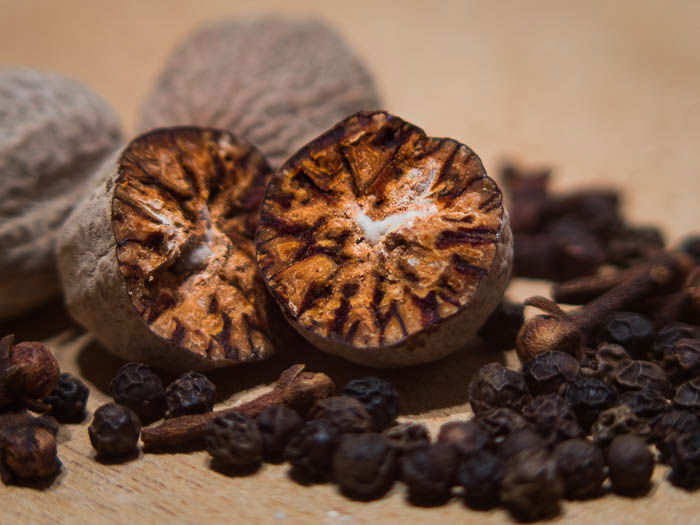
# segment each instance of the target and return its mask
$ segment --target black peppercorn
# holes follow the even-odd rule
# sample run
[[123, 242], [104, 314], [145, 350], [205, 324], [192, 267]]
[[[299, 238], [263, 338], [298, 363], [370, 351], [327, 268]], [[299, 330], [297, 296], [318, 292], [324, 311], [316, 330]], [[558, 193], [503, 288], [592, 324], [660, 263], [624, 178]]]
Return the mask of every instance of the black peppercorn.
[[292, 436], [303, 424], [303, 420], [296, 411], [284, 405], [275, 405], [267, 408], [261, 412], [257, 419], [258, 427], [262, 435], [263, 445], [263, 455], [268, 460], [277, 461], [281, 459], [286, 445]]
[[504, 468], [503, 464], [500, 458], [484, 450], [474, 452], [460, 462], [457, 472], [456, 480], [464, 489], [465, 502], [472, 507], [480, 509], [486, 509], [497, 505], [500, 497], [500, 491]]
[[394, 447], [399, 455], [404, 454], [421, 447], [430, 444], [430, 436], [426, 426], [420, 423], [408, 422], [391, 427], [385, 430], [382, 434]]
[[672, 409], [655, 418], [652, 423], [652, 439], [660, 453], [659, 461], [663, 463], [667, 462], [671, 453], [670, 446], [671, 441], [678, 435], [700, 430], [700, 417], [691, 411], [684, 409]]
[[564, 397], [577, 415], [580, 424], [586, 432], [596, 420], [601, 412], [606, 409], [611, 407], [615, 401], [615, 394], [611, 387], [599, 379], [592, 377], [580, 377], [565, 387], [564, 393]]
[[229, 467], [243, 467], [255, 464], [260, 460], [262, 452], [262, 436], [255, 420], [241, 413], [233, 412], [217, 418], [209, 423], [205, 440], [206, 449], [215, 461]]
[[62, 423], [79, 423], [84, 419], [86, 405], [89, 394], [89, 390], [85, 384], [79, 379], [68, 373], [60, 373], [59, 380], [57, 387], [42, 401], [51, 407], [50, 414]]
[[533, 449], [546, 448], [550, 445], [550, 441], [545, 438], [533, 428], [528, 426], [515, 430], [504, 438], [497, 448], [498, 455], [505, 461], [523, 451]]
[[622, 366], [612, 374], [612, 379], [616, 387], [621, 391], [628, 390], [639, 390], [645, 388], [650, 388], [660, 392], [667, 396], [672, 392], [672, 387], [662, 368], [654, 363], [646, 361], [634, 360]]
[[456, 468], [457, 456], [453, 447], [442, 444], [434, 444], [417, 449], [403, 456], [401, 460], [402, 479], [409, 489], [409, 500], [415, 504], [424, 505], [440, 504], [444, 502], [450, 497]]
[[528, 419], [543, 436], [547, 436], [552, 441], [558, 441], [570, 439], [580, 436], [582, 431], [575, 414], [569, 404], [564, 398], [557, 394], [553, 393], [537, 396], [523, 408], [523, 416]]
[[675, 484], [684, 487], [696, 489], [700, 483], [700, 433], [697, 429], [691, 432], [680, 433], [673, 435], [668, 444], [668, 461], [672, 469], [670, 480]]
[[652, 355], [656, 360], [661, 361], [668, 350], [673, 347], [676, 343], [682, 339], [700, 339], [700, 327], [680, 322], [676, 322], [665, 326], [657, 333], [652, 350]]
[[700, 339], [692, 339], [686, 338], [678, 341], [666, 350], [661, 361], [661, 365], [669, 378], [674, 384], [678, 384], [700, 375]]
[[577, 376], [579, 372], [580, 366], [577, 360], [570, 355], [563, 352], [555, 351], [547, 351], [536, 356], [523, 364], [523, 375], [528, 386], [530, 392], [534, 395], [556, 392], [567, 383], [573, 381]]
[[589, 355], [585, 355], [582, 364], [582, 374], [590, 376], [596, 377], [602, 380], [608, 380], [613, 373], [621, 366], [630, 362], [631, 358], [622, 346], [610, 343], [602, 343]]
[[630, 434], [619, 435], [613, 439], [607, 452], [607, 459], [610, 479], [614, 491], [622, 493], [634, 493], [644, 490], [649, 484], [654, 468], [654, 458], [648, 448], [645, 440], [636, 435]]
[[605, 472], [605, 460], [601, 449], [595, 444], [583, 438], [577, 438], [564, 441], [558, 444], [553, 453], [559, 473], [564, 483], [564, 491], [567, 498], [572, 499], [585, 499], [600, 495], [602, 485], [606, 477]]
[[482, 426], [476, 418], [468, 421], [453, 421], [443, 424], [440, 429], [437, 439], [438, 443], [452, 448], [455, 453], [460, 456], [465, 456], [477, 450], [481, 450], [490, 446], [490, 432]]
[[495, 350], [514, 348], [516, 337], [524, 321], [524, 305], [521, 303], [517, 303], [504, 299], [494, 310], [479, 331], [479, 335], [484, 338], [489, 347]]
[[624, 347], [627, 352], [635, 359], [645, 359], [651, 348], [655, 333], [652, 323], [646, 318], [640, 314], [631, 312], [615, 312], [610, 315], [600, 331], [599, 340], [603, 342], [618, 344]]
[[627, 405], [635, 415], [647, 418], [653, 417], [661, 413], [669, 407], [667, 400], [662, 393], [650, 388], [644, 388], [640, 390], [632, 390], [622, 393], [618, 398], [618, 404], [623, 405]]
[[501, 486], [501, 501], [517, 519], [532, 521], [555, 515], [559, 509], [559, 501], [563, 493], [563, 483], [557, 471], [556, 465], [553, 459], [547, 451], [542, 449], [531, 449], [516, 454], [507, 461]]
[[167, 418], [177, 417], [182, 415], [203, 413], [212, 411], [215, 402], [216, 388], [214, 384], [203, 374], [196, 372], [188, 372], [179, 377], [168, 386], [165, 392], [166, 404], [167, 409], [165, 416]]
[[674, 399], [674, 404], [679, 407], [689, 409], [696, 412], [700, 411], [700, 376], [694, 379], [681, 384], [676, 391]]
[[54, 474], [61, 468], [61, 463], [57, 457], [57, 446], [55, 437], [58, 431], [58, 424], [53, 418], [48, 416], [34, 417], [24, 412], [9, 412], [0, 415], [0, 473], [4, 482], [9, 483], [45, 478]]
[[353, 397], [343, 396], [334, 396], [316, 401], [309, 413], [309, 419], [321, 419], [333, 422], [339, 429], [343, 433], [356, 433], [369, 432], [372, 428], [372, 419], [362, 403]]
[[651, 434], [651, 429], [647, 420], [635, 415], [627, 405], [619, 405], [601, 412], [598, 418], [592, 428], [592, 438], [598, 445], [604, 448], [608, 446], [615, 437], [624, 434], [634, 434], [645, 440], [650, 438]]
[[136, 449], [141, 429], [141, 424], [135, 413], [127, 407], [113, 403], [109, 403], [100, 407], [95, 411], [92, 422], [88, 429], [90, 440], [98, 455], [102, 457], [115, 457], [126, 456], [133, 453]]
[[496, 408], [510, 408], [516, 411], [520, 411], [529, 398], [527, 387], [522, 375], [516, 371], [505, 368], [500, 363], [494, 362], [483, 366], [472, 379], [469, 386], [469, 400], [474, 413], [478, 415]]
[[342, 433], [335, 424], [326, 420], [313, 420], [304, 424], [290, 439], [285, 448], [284, 457], [291, 464], [294, 473], [306, 479], [314, 481], [322, 481], [327, 477], [331, 469], [332, 458]]
[[396, 451], [382, 435], [375, 433], [349, 434], [343, 436], [334, 454], [332, 463], [334, 478], [346, 495], [356, 499], [373, 499], [381, 496], [390, 488], [396, 478]]
[[693, 235], [689, 235], [684, 238], [681, 243], [681, 250], [686, 253], [692, 256], [695, 260], [697, 264], [700, 264], [700, 235], [695, 234]]
[[149, 366], [139, 363], [128, 363], [120, 368], [110, 383], [110, 392], [116, 403], [126, 406], [132, 410], [144, 424], [154, 421], [163, 417], [165, 410], [165, 393], [162, 381]]
[[498, 408], [482, 414], [476, 418], [480, 425], [489, 432], [491, 442], [493, 446], [498, 446], [505, 438], [508, 435], [515, 430], [529, 425], [526, 419], [520, 414], [512, 410], [505, 408]]
[[350, 381], [341, 391], [343, 395], [355, 398], [363, 404], [366, 410], [372, 418], [374, 431], [380, 432], [393, 424], [399, 414], [399, 398], [398, 394], [392, 385], [388, 382], [382, 379], [370, 376]]

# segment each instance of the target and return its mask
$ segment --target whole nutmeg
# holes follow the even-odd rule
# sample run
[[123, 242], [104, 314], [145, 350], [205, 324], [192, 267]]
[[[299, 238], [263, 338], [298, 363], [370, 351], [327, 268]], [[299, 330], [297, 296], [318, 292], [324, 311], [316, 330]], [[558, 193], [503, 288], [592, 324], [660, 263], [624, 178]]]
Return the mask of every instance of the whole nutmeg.
[[187, 38], [174, 49], [154, 87], [143, 103], [140, 126], [143, 131], [156, 127], [192, 124], [217, 127], [229, 130], [258, 146], [276, 167], [307, 141], [339, 120], [357, 111], [378, 108], [381, 104], [370, 75], [361, 61], [334, 30], [317, 19], [263, 16], [238, 20], [226, 20], [203, 27]]
[[60, 285], [53, 251], [58, 230], [68, 213], [78, 202], [94, 175], [98, 165], [120, 142], [121, 136], [118, 118], [105, 100], [80, 83], [56, 74], [23, 68], [0, 69], [0, 174], [0, 247], [0, 319], [20, 314], [60, 294]]
[[273, 350], [268, 334], [268, 297], [255, 265], [253, 240], [260, 200], [271, 171], [265, 159], [253, 146], [225, 131], [193, 127], [156, 130], [136, 138], [102, 165], [100, 184], [72, 213], [62, 229], [58, 243], [59, 266], [69, 312], [109, 350], [123, 359], [142, 362], [172, 371], [204, 370], [267, 358]]
[[318, 348], [357, 363], [378, 367], [406, 366], [433, 361], [459, 349], [475, 334], [501, 299], [509, 279], [512, 259], [512, 238], [500, 188], [487, 174], [478, 156], [469, 147], [452, 139], [428, 137], [422, 129], [384, 111], [372, 111], [349, 116], [299, 150], [281, 166], [265, 191], [256, 238], [257, 262], [266, 283], [291, 325]]
[[45, 345], [39, 342], [22, 342], [11, 347], [9, 351], [9, 361], [12, 371], [9, 388], [20, 397], [34, 399], [40, 399], [50, 394], [58, 384], [60, 373], [59, 365], [51, 350]]
[[538, 315], [527, 320], [520, 329], [516, 338], [516, 351], [519, 358], [523, 363], [542, 353], [549, 351], [559, 351], [576, 356], [580, 349], [582, 337], [580, 332], [571, 322], [564, 318], [551, 315]]

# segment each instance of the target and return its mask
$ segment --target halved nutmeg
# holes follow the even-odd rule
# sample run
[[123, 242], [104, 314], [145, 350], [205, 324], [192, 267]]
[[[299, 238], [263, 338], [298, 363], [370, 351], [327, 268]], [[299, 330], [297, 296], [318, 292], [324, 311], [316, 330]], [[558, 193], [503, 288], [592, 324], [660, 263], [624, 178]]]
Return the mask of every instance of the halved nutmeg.
[[60, 269], [68, 307], [75, 319], [92, 332], [103, 345], [121, 357], [174, 370], [207, 369], [266, 358], [273, 350], [268, 335], [267, 293], [256, 269], [253, 236], [257, 223], [258, 208], [271, 171], [266, 160], [253, 146], [225, 131], [203, 128], [181, 128], [158, 129], [137, 137], [103, 166], [100, 186], [71, 215], [62, 229], [58, 246]]
[[476, 332], [500, 300], [509, 279], [512, 256], [512, 242], [508, 218], [498, 186], [487, 175], [478, 156], [471, 149], [451, 139], [428, 138], [421, 129], [385, 112], [363, 112], [348, 118], [301, 149], [280, 168], [265, 192], [256, 240], [258, 265], [268, 286], [290, 323], [315, 346], [359, 363], [375, 366], [401, 366], [435, 360], [459, 348]]

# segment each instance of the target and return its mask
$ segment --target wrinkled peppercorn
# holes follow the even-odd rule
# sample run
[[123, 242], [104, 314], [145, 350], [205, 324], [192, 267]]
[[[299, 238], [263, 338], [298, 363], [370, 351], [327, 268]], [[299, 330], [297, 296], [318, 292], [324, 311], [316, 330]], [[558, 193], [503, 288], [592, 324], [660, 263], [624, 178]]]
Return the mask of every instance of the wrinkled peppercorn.
[[652, 355], [656, 360], [661, 361], [668, 350], [673, 347], [676, 343], [682, 339], [700, 339], [700, 327], [680, 322], [676, 322], [665, 326], [656, 335], [652, 349]]
[[61, 463], [57, 457], [56, 435], [58, 431], [58, 424], [53, 418], [48, 416], [34, 417], [23, 411], [0, 414], [0, 473], [4, 482], [9, 483], [45, 478], [54, 474], [60, 469]]
[[402, 479], [408, 488], [410, 501], [416, 504], [424, 505], [441, 503], [447, 500], [451, 495], [450, 491], [453, 484], [457, 459], [457, 455], [453, 447], [439, 443], [417, 449], [403, 456], [401, 460]]
[[667, 462], [671, 453], [670, 446], [670, 442], [678, 435], [690, 432], [697, 432], [700, 428], [700, 417], [689, 410], [681, 409], [672, 409], [655, 418], [652, 423], [652, 439], [660, 453], [659, 457], [659, 461], [663, 463]]
[[566, 387], [564, 391], [564, 397], [577, 415], [580, 424], [584, 430], [589, 430], [591, 426], [596, 420], [601, 412], [606, 409], [611, 407], [615, 401], [615, 394], [612, 388], [599, 379], [591, 377], [581, 377], [570, 383]]
[[464, 497], [467, 504], [474, 508], [483, 509], [490, 508], [498, 504], [500, 497], [500, 491], [504, 468], [502, 460], [496, 456], [484, 450], [474, 452], [460, 462], [456, 476], [456, 482], [464, 488]]
[[42, 400], [47, 405], [51, 406], [50, 415], [54, 417], [59, 421], [63, 423], [80, 423], [84, 418], [86, 405], [89, 394], [89, 390], [85, 384], [79, 379], [68, 373], [61, 373], [58, 384], [50, 394]]
[[625, 405], [629, 407], [635, 415], [646, 418], [654, 417], [667, 409], [669, 405], [666, 398], [661, 392], [648, 388], [644, 388], [640, 390], [632, 390], [622, 393], [618, 398], [617, 403], [621, 405]]
[[617, 492], [624, 493], [633, 493], [641, 491], [648, 487], [654, 468], [654, 458], [648, 448], [645, 440], [634, 434], [623, 434], [615, 437], [610, 444], [607, 454], [607, 460], [609, 471], [609, 475], [613, 489]]
[[622, 346], [610, 343], [601, 343], [590, 355], [586, 354], [582, 363], [582, 374], [595, 377], [604, 380], [608, 380], [612, 374], [621, 366], [630, 362], [631, 358]]
[[559, 509], [559, 501], [563, 493], [563, 483], [557, 471], [556, 464], [548, 452], [542, 449], [531, 449], [519, 453], [510, 458], [506, 463], [501, 488], [501, 501], [516, 518], [523, 520], [534, 520], [541, 519], [555, 515]]
[[452, 448], [457, 455], [461, 456], [465, 456], [475, 451], [487, 448], [490, 444], [490, 434], [488, 430], [483, 427], [477, 419], [472, 419], [468, 421], [453, 421], [445, 423], [441, 427], [437, 439], [438, 443]]
[[694, 431], [676, 434], [671, 437], [668, 443], [668, 462], [672, 469], [670, 480], [675, 484], [683, 487], [696, 488], [700, 485], [700, 430], [696, 429]]
[[681, 243], [681, 250], [686, 253], [692, 256], [695, 260], [697, 264], [700, 264], [700, 235], [689, 235], [684, 238]]
[[483, 366], [472, 379], [469, 385], [469, 400], [474, 413], [478, 415], [496, 408], [509, 408], [519, 412], [529, 398], [527, 387], [523, 377], [520, 373], [503, 367], [500, 363], [494, 362]]
[[696, 377], [696, 378], [681, 384], [676, 391], [674, 399], [674, 404], [680, 407], [692, 410], [696, 412], [700, 411], [700, 377]]
[[396, 478], [396, 451], [382, 435], [375, 433], [349, 434], [343, 436], [334, 454], [332, 463], [334, 478], [345, 494], [358, 499], [373, 499], [381, 496], [390, 488]]
[[205, 440], [206, 449], [213, 459], [226, 466], [233, 467], [245, 467], [256, 463], [260, 460], [262, 452], [262, 436], [255, 420], [241, 413], [233, 412], [217, 418], [208, 424]]
[[141, 428], [141, 424], [137, 416], [132, 410], [125, 406], [113, 403], [108, 403], [98, 408], [94, 413], [93, 420], [88, 429], [91, 444], [99, 457], [117, 457], [126, 456], [136, 451]]
[[372, 419], [374, 431], [380, 432], [393, 424], [399, 414], [399, 398], [398, 394], [394, 388], [389, 382], [379, 378], [370, 376], [350, 381], [341, 391], [344, 396], [348, 396], [356, 399], [362, 403]]
[[430, 444], [430, 436], [426, 425], [419, 423], [410, 422], [406, 423], [402, 423], [393, 427], [386, 429], [382, 434], [394, 447], [400, 455], [424, 446]]
[[576, 415], [567, 401], [561, 396], [555, 393], [539, 395], [534, 398], [523, 408], [523, 416], [530, 421], [543, 436], [548, 437], [550, 441], [559, 441], [571, 439], [581, 435], [582, 430], [577, 420]]
[[216, 388], [214, 384], [203, 374], [196, 372], [187, 372], [179, 377], [169, 385], [165, 391], [166, 404], [167, 408], [165, 416], [167, 418], [177, 417], [182, 415], [203, 413], [212, 411], [215, 402]]
[[303, 424], [303, 420], [296, 411], [284, 405], [273, 405], [263, 410], [257, 418], [257, 424], [262, 436], [263, 448], [263, 454], [266, 460], [279, 461], [282, 457], [285, 447], [290, 439], [294, 434]]
[[508, 435], [515, 430], [529, 425], [526, 419], [520, 414], [512, 410], [505, 408], [498, 408], [482, 414], [476, 418], [479, 422], [481, 426], [488, 430], [492, 444], [497, 447], [503, 440]]
[[635, 415], [627, 405], [619, 405], [601, 412], [598, 418], [592, 428], [592, 436], [594, 441], [600, 446], [604, 448], [616, 437], [623, 434], [634, 434], [643, 439], [648, 439], [651, 435], [651, 430], [648, 421]]
[[479, 335], [484, 338], [489, 347], [495, 350], [508, 349], [514, 348], [517, 334], [524, 321], [524, 305], [521, 303], [517, 303], [504, 299], [494, 310], [479, 331]]
[[148, 365], [137, 363], [127, 363], [119, 369], [110, 383], [110, 392], [116, 403], [126, 406], [134, 412], [144, 424], [154, 421], [163, 417], [165, 410], [165, 393], [162, 381]]
[[342, 433], [359, 433], [371, 431], [373, 423], [371, 417], [361, 402], [355, 398], [346, 396], [334, 396], [316, 401], [309, 413], [310, 419], [321, 419], [330, 421], [334, 423]]
[[634, 360], [622, 366], [612, 374], [612, 379], [614, 383], [621, 391], [628, 390], [640, 390], [644, 388], [650, 388], [660, 392], [667, 396], [672, 392], [672, 387], [662, 368], [652, 362], [644, 361]]
[[551, 442], [544, 437], [532, 427], [526, 427], [520, 428], [507, 435], [497, 447], [497, 454], [505, 461], [523, 451], [532, 449], [547, 448]]
[[523, 364], [523, 375], [530, 391], [532, 395], [536, 395], [556, 392], [567, 383], [573, 381], [578, 375], [580, 366], [576, 359], [570, 355], [563, 352], [555, 351], [549, 351], [538, 355]]
[[564, 483], [564, 492], [566, 497], [570, 499], [584, 499], [594, 497], [600, 494], [602, 485], [606, 477], [605, 472], [605, 460], [601, 449], [595, 444], [583, 438], [577, 438], [564, 441], [558, 444], [553, 453], [559, 473]]
[[632, 312], [615, 312], [610, 315], [600, 331], [599, 340], [603, 342], [618, 344], [624, 347], [627, 352], [635, 359], [645, 359], [650, 350], [655, 335], [652, 323], [646, 318], [640, 314]]
[[661, 364], [668, 377], [674, 384], [678, 384], [700, 375], [700, 339], [690, 339], [686, 338], [678, 341], [665, 351]]
[[284, 457], [292, 466], [294, 473], [313, 481], [323, 481], [330, 473], [333, 456], [341, 435], [340, 431], [336, 425], [330, 421], [324, 420], [313, 420], [304, 424], [290, 439], [285, 448]]

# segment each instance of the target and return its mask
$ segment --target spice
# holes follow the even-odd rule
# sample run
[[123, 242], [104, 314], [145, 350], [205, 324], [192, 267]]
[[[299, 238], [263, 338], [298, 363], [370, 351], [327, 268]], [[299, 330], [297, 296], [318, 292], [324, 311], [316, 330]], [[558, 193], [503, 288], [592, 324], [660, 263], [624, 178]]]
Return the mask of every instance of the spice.
[[564, 441], [558, 444], [553, 453], [558, 471], [564, 483], [564, 492], [566, 497], [570, 499], [585, 499], [597, 496], [601, 493], [601, 487], [606, 477], [604, 456], [600, 448], [592, 442], [582, 438], [577, 438]]
[[345, 396], [333, 396], [324, 399], [318, 400], [314, 405], [309, 413], [310, 419], [322, 419], [330, 421], [334, 423], [342, 433], [356, 433], [369, 432], [372, 427], [372, 420], [365, 407], [361, 402], [354, 398]]
[[479, 450], [471, 454], [459, 463], [456, 478], [457, 483], [463, 487], [465, 501], [472, 507], [480, 509], [490, 508], [498, 504], [499, 500], [504, 467], [501, 459], [486, 450]]
[[330, 473], [334, 453], [341, 436], [341, 432], [335, 424], [326, 420], [313, 420], [304, 424], [291, 438], [285, 448], [284, 454], [285, 460], [289, 462], [293, 469], [293, 473], [302, 478], [314, 481], [323, 481]]
[[116, 403], [123, 405], [129, 408], [138, 416], [142, 423], [146, 424], [159, 419], [163, 417], [166, 406], [163, 382], [150, 366], [139, 363], [127, 363], [120, 368], [110, 382], [110, 392]]
[[569, 322], [559, 316], [549, 315], [536, 315], [523, 324], [516, 337], [516, 352], [521, 362], [525, 363], [540, 354], [552, 350], [566, 353], [575, 356], [580, 352], [582, 336], [579, 330]]
[[652, 422], [652, 440], [660, 452], [659, 461], [663, 463], [667, 462], [672, 452], [671, 447], [671, 443], [676, 436], [691, 432], [695, 432], [700, 429], [700, 417], [690, 410], [674, 408], [666, 412], [655, 418]]
[[393, 424], [399, 414], [399, 397], [394, 387], [387, 381], [377, 377], [371, 376], [353, 380], [346, 384], [341, 391], [342, 394], [356, 399], [362, 403], [372, 419], [374, 431], [381, 432]]
[[497, 447], [497, 454], [505, 461], [523, 451], [534, 449], [547, 448], [551, 443], [531, 426], [527, 426], [515, 430], [506, 436]]
[[48, 477], [56, 473], [61, 467], [61, 463], [57, 457], [56, 435], [58, 430], [58, 425], [54, 419], [44, 416], [36, 418], [25, 412], [11, 412], [0, 415], [0, 473], [5, 483], [10, 483]]
[[364, 434], [350, 434], [343, 436], [333, 456], [333, 472], [335, 481], [339, 484], [344, 493], [354, 498], [366, 500], [380, 497], [390, 488], [396, 478], [396, 451], [382, 435], [374, 432]]
[[589, 430], [602, 411], [613, 406], [615, 399], [615, 393], [612, 388], [598, 378], [592, 377], [580, 377], [566, 386], [564, 390], [564, 397], [577, 415], [579, 423], [585, 430]]
[[437, 439], [437, 443], [450, 447], [458, 456], [463, 457], [468, 455], [478, 450], [490, 447], [491, 441], [491, 437], [489, 431], [475, 418], [468, 421], [453, 421], [445, 423], [441, 426]]
[[216, 462], [228, 467], [244, 467], [259, 462], [262, 454], [263, 440], [262, 435], [255, 420], [241, 413], [231, 412], [224, 416], [216, 418], [208, 424], [207, 433], [205, 440], [206, 450]]
[[78, 423], [82, 422], [85, 416], [85, 412], [89, 391], [87, 387], [81, 380], [69, 373], [60, 373], [58, 384], [50, 394], [41, 401], [51, 407], [50, 415], [56, 418], [59, 422], [66, 423]]
[[530, 425], [521, 414], [507, 408], [497, 408], [480, 415], [475, 419], [480, 425], [488, 431], [492, 445], [497, 447], [510, 433], [517, 429]]
[[274, 405], [263, 410], [257, 418], [257, 424], [262, 436], [263, 448], [263, 456], [266, 460], [275, 462], [281, 460], [283, 455], [284, 449], [290, 438], [303, 424], [303, 420], [296, 411], [284, 405]]
[[209, 422], [230, 412], [239, 412], [255, 418], [267, 407], [282, 404], [288, 405], [304, 415], [315, 399], [322, 399], [329, 396], [335, 388], [334, 384], [328, 376], [322, 373], [304, 372], [305, 365], [294, 365], [282, 373], [272, 390], [252, 400], [229, 409], [200, 414], [182, 416], [170, 419], [158, 426], [144, 429], [142, 436], [145, 447], [150, 450], [177, 447], [187, 444], [193, 445], [206, 435], [206, 427]]
[[675, 385], [691, 379], [700, 375], [700, 338], [696, 339], [686, 339], [679, 340], [665, 350], [661, 364], [668, 377]]
[[51, 393], [58, 383], [60, 371], [59, 366], [50, 349], [41, 343], [35, 342], [25, 342], [14, 345], [14, 335], [8, 335], [0, 340], [0, 407], [19, 406], [44, 397]]
[[474, 413], [478, 415], [495, 408], [510, 408], [519, 412], [527, 401], [529, 396], [526, 384], [522, 375], [516, 371], [505, 368], [499, 363], [495, 362], [484, 365], [474, 376], [469, 385], [469, 400]]
[[484, 338], [488, 347], [496, 350], [514, 348], [517, 334], [524, 321], [524, 304], [513, 302], [507, 299], [503, 299], [496, 307], [479, 331], [479, 335]]
[[680, 385], [677, 390], [673, 400], [675, 405], [679, 407], [689, 409], [698, 412], [700, 409], [700, 377], [697, 377]]
[[629, 270], [622, 270], [617, 268], [607, 267], [602, 267], [597, 274], [578, 277], [568, 281], [553, 284], [551, 290], [551, 296], [556, 303], [561, 303], [575, 305], [584, 305], [608, 291], [620, 283], [629, 274]]
[[165, 417], [170, 418], [190, 414], [195, 414], [213, 411], [214, 401], [215, 403], [216, 388], [214, 384], [203, 374], [196, 372], [189, 372], [182, 375], [170, 384], [165, 391], [166, 407]]
[[672, 469], [670, 480], [675, 484], [683, 487], [696, 488], [700, 482], [700, 431], [696, 429], [692, 431], [673, 435], [669, 441], [668, 448], [668, 462]]
[[532, 399], [523, 409], [523, 416], [529, 420], [540, 433], [551, 441], [558, 441], [567, 440], [578, 437], [582, 434], [582, 430], [577, 420], [576, 415], [567, 401], [561, 396], [555, 393], [551, 393], [538, 396]]
[[556, 351], [548, 351], [538, 355], [523, 364], [523, 375], [528, 386], [529, 391], [534, 395], [556, 392], [575, 379], [579, 372], [580, 366], [578, 361], [568, 354]]
[[409, 499], [412, 503], [420, 505], [433, 505], [443, 503], [450, 497], [454, 478], [457, 460], [457, 454], [452, 446], [438, 443], [413, 450], [401, 458], [402, 481], [407, 485], [409, 493]]
[[652, 323], [646, 318], [638, 313], [630, 312], [613, 312], [608, 318], [603, 326], [599, 336], [599, 341], [622, 345], [628, 353], [635, 359], [645, 359], [652, 344], [655, 335]]
[[659, 361], [663, 359], [668, 350], [674, 346], [679, 341], [683, 339], [700, 339], [700, 326], [692, 325], [680, 322], [676, 322], [667, 325], [660, 329], [655, 338], [652, 349], [652, 357]]
[[584, 375], [596, 377], [602, 380], [609, 380], [613, 373], [620, 367], [630, 362], [631, 358], [622, 346], [616, 344], [606, 343], [601, 343], [595, 350], [590, 353], [585, 354], [581, 364], [582, 368], [580, 372]]
[[660, 392], [651, 388], [644, 388], [640, 390], [632, 390], [622, 393], [618, 398], [617, 403], [621, 405], [625, 405], [629, 407], [635, 415], [645, 418], [653, 417], [661, 413], [669, 407], [666, 397]]
[[90, 440], [99, 457], [123, 457], [135, 452], [141, 429], [141, 424], [135, 413], [127, 407], [113, 403], [100, 406], [94, 413], [93, 420], [88, 429]]
[[502, 178], [504, 182], [504, 186], [510, 198], [511, 226], [514, 233], [533, 232], [539, 230], [545, 214], [548, 197], [548, 186], [552, 170], [546, 169], [524, 171], [511, 164], [506, 164], [502, 169]]
[[601, 412], [592, 428], [592, 438], [595, 443], [604, 448], [608, 446], [613, 440], [616, 437], [623, 434], [634, 434], [645, 440], [649, 438], [651, 434], [651, 429], [647, 420], [639, 417], [634, 414], [628, 406], [624, 405], [619, 405]]
[[608, 242], [606, 251], [607, 258], [610, 263], [622, 266], [630, 266], [641, 260], [643, 260], [664, 247], [665, 243], [663, 236], [658, 228], [649, 226], [633, 227], [628, 226], [619, 230]]
[[670, 395], [672, 391], [672, 387], [663, 369], [654, 363], [648, 361], [634, 360], [622, 366], [612, 374], [611, 378], [614, 385], [620, 390], [639, 390], [645, 388], [650, 388], [658, 391], [666, 395]]
[[681, 250], [693, 257], [697, 264], [700, 264], [700, 235], [689, 235], [682, 240], [681, 245]]
[[563, 493], [564, 485], [557, 471], [556, 464], [548, 452], [542, 449], [531, 449], [516, 454], [507, 461], [501, 486], [501, 501], [517, 519], [532, 521], [549, 517], [559, 513], [559, 501]]
[[399, 455], [405, 454], [423, 446], [430, 444], [430, 436], [427, 427], [421, 423], [408, 422], [396, 425], [385, 430], [382, 434], [397, 451]]
[[607, 454], [607, 460], [609, 471], [609, 475], [614, 491], [622, 493], [637, 493], [648, 487], [654, 468], [654, 459], [648, 448], [645, 440], [634, 434], [623, 434], [614, 438], [610, 444]]

